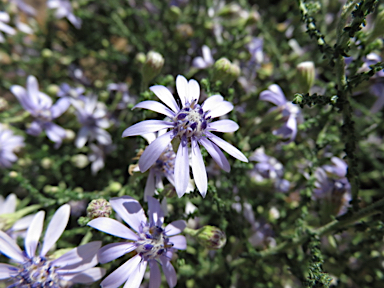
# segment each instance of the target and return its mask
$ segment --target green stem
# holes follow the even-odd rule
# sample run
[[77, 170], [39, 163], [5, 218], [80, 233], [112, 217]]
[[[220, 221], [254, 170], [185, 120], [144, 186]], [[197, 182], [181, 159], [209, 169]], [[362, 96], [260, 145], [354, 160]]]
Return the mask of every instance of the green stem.
[[10, 124], [11, 123], [24, 122], [24, 120], [31, 114], [27, 111], [24, 111], [22, 114], [12, 117], [5, 118], [0, 120], [0, 122], [6, 124], [6, 123]]

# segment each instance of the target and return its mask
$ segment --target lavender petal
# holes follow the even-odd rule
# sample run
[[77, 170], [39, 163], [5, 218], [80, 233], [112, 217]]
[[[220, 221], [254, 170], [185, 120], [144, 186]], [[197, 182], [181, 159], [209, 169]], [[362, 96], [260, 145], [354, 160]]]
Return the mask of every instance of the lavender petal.
[[44, 220], [45, 212], [43, 211], [39, 211], [35, 216], [29, 226], [25, 240], [25, 250], [29, 258], [33, 258], [35, 255], [36, 249], [42, 232]]
[[140, 232], [141, 223], [146, 223], [147, 221], [144, 211], [139, 202], [133, 198], [129, 196], [121, 196], [123, 197], [112, 198], [110, 201], [111, 206], [128, 225], [137, 232]]
[[187, 248], [187, 244], [185, 236], [181, 235], [177, 235], [169, 238], [169, 241], [174, 244], [173, 248], [180, 250], [185, 250]]
[[[17, 275], [18, 273], [18, 268], [17, 268], [14, 266], [2, 263], [0, 263], [0, 280], [11, 278]], [[158, 282], [161, 283], [161, 282], [162, 281]]]
[[4, 232], [0, 230], [0, 252], [2, 253], [13, 260], [19, 263], [21, 263], [25, 262], [25, 258], [23, 252], [12, 238]]
[[65, 98], [61, 98], [50, 108], [52, 116], [53, 120], [54, 119], [60, 116], [69, 108], [70, 104], [70, 103], [69, 99]]
[[69, 219], [70, 213], [70, 207], [67, 203], [58, 209], [53, 216], [46, 230], [42, 247], [40, 254], [40, 256], [45, 256], [46, 254], [52, 247], [60, 237], [64, 231]]
[[127, 242], [121, 242], [119, 243], [114, 243], [104, 246], [100, 249], [98, 253], [99, 261], [102, 265], [116, 259], [136, 249], [136, 247], [135, 243]]
[[100, 217], [89, 222], [87, 225], [93, 228], [101, 231], [105, 233], [110, 234], [114, 236], [119, 237], [124, 239], [133, 240], [133, 241], [138, 240], [138, 237], [134, 232], [124, 225], [116, 220], [109, 218], [104, 217]]
[[211, 110], [224, 101], [224, 98], [220, 95], [213, 95], [209, 97], [203, 102], [202, 107], [204, 111], [205, 112]]
[[218, 148], [219, 147], [207, 139], [206, 138], [202, 138], [198, 140], [200, 144], [202, 144], [207, 151], [219, 166], [222, 169], [227, 172], [231, 171], [230, 170], [230, 165], [227, 159], [220, 149]]
[[162, 263], [162, 268], [167, 280], [169, 287], [172, 288], [176, 286], [177, 282], [177, 276], [174, 268], [170, 262], [169, 259], [164, 256], [165, 257], [160, 257], [161, 265]]
[[78, 283], [85, 284], [92, 283], [99, 280], [100, 279], [105, 275], [105, 270], [106, 269], [94, 267], [96, 268], [91, 268], [81, 273], [77, 273], [76, 275], [68, 277], [62, 277], [63, 279], [72, 283]]
[[260, 100], [267, 101], [272, 103], [278, 106], [284, 105], [287, 102], [285, 97], [284, 94], [279, 86], [275, 84], [268, 86], [268, 88], [269, 90], [262, 91], [260, 94]]
[[144, 276], [144, 274], [146, 270], [147, 264], [149, 262], [145, 261], [141, 261], [134, 271], [133, 271], [125, 284], [123, 288], [139, 288]]
[[141, 156], [139, 160], [139, 167], [141, 172], [144, 172], [148, 170], [156, 161], [164, 151], [173, 138], [173, 131], [170, 131], [159, 137], [147, 147]]
[[176, 113], [180, 110], [173, 96], [169, 90], [165, 87], [160, 85], [157, 85], [150, 87], [150, 90], [164, 103]]
[[102, 288], [114, 288], [118, 287], [122, 284], [130, 277], [132, 273], [140, 263], [142, 259], [139, 255], [136, 255], [121, 266], [104, 279], [100, 284]]
[[193, 137], [191, 142], [192, 154], [191, 160], [192, 164], [192, 171], [194, 179], [194, 180], [199, 191], [203, 198], [204, 198], [207, 192], [207, 176], [206, 169], [205, 167], [203, 158], [201, 154], [200, 148], [197, 142]]
[[153, 169], [150, 169], [149, 171], [149, 175], [148, 175], [145, 187], [144, 194], [144, 201], [148, 201], [147, 198], [153, 196], [156, 190], [155, 183], [155, 173]]
[[122, 137], [134, 136], [141, 135], [153, 132], [156, 132], [163, 129], [172, 128], [174, 127], [174, 123], [160, 120], [147, 120], [135, 124], [131, 126], [128, 128], [123, 132]]
[[207, 137], [214, 143], [229, 154], [243, 162], [248, 162], [248, 160], [244, 155], [243, 153], [232, 145], [220, 138], [213, 134], [209, 132], [207, 132]]
[[78, 148], [83, 148], [86, 143], [88, 139], [88, 136], [91, 131], [90, 130], [87, 126], [85, 126], [81, 128], [80, 129], [75, 140], [75, 146]]
[[161, 273], [157, 262], [152, 260], [149, 261], [150, 273], [149, 288], [159, 288], [161, 284]]
[[198, 102], [200, 95], [200, 87], [197, 81], [193, 79], [190, 79], [188, 83], [188, 99], [190, 104], [193, 100], [196, 100]]
[[173, 236], [179, 234], [184, 230], [186, 226], [186, 222], [183, 220], [178, 220], [173, 222], [172, 222], [166, 226], [164, 231], [167, 236]]
[[189, 101], [188, 96], [188, 83], [187, 79], [183, 76], [182, 75], [178, 75], [176, 79], [176, 86], [177, 92], [181, 101], [183, 108], [188, 101]]
[[77, 265], [74, 267], [77, 267], [93, 258], [97, 253], [101, 246], [101, 241], [93, 241], [75, 248], [66, 253], [58, 258], [52, 261], [52, 265], [60, 267], [60, 270], [65, 269], [71, 268], [70, 265]]
[[219, 132], [233, 132], [237, 130], [238, 130], [239, 127], [237, 123], [231, 120], [220, 120], [208, 124], [208, 127], [207, 127], [209, 131], [211, 130]]
[[211, 111], [207, 113], [207, 116], [209, 116], [212, 118], [214, 118], [222, 116], [228, 113], [233, 110], [234, 107], [233, 104], [227, 101], [222, 101], [210, 110]]
[[164, 105], [156, 101], [144, 101], [139, 103], [132, 108], [132, 110], [136, 108], [141, 108], [148, 109], [153, 111], [164, 115], [170, 117], [168, 118], [173, 118], [175, 115], [175, 113], [167, 107]]
[[188, 185], [189, 179], [189, 166], [188, 147], [187, 143], [183, 144], [183, 140], [179, 146], [176, 157], [175, 162], [175, 187], [179, 198], [182, 197], [185, 193]]
[[163, 224], [164, 220], [164, 213], [158, 200], [152, 197], [149, 197], [147, 198], [148, 202], [148, 212], [149, 218], [151, 225], [159, 226], [160, 228]]

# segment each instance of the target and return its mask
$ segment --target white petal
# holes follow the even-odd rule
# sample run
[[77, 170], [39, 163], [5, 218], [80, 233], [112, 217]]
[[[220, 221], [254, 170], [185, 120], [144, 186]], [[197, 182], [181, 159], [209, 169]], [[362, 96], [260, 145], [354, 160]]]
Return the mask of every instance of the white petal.
[[207, 176], [206, 169], [205, 167], [203, 158], [201, 154], [200, 148], [196, 140], [192, 138], [192, 144], [191, 142], [192, 150], [192, 170], [195, 183], [199, 191], [203, 198], [204, 198], [207, 192]]
[[26, 261], [26, 259], [24, 256], [22, 251], [16, 243], [14, 239], [13, 239], [4, 232], [0, 230], [0, 252], [2, 253], [13, 260], [19, 263], [22, 263]]
[[220, 132], [233, 132], [237, 130], [238, 130], [239, 127], [237, 123], [231, 120], [230, 120], [224, 119], [226, 120], [221, 120], [213, 122], [208, 124], [208, 130], [210, 130]]
[[15, 276], [19, 273], [18, 270], [20, 270], [16, 267], [11, 265], [0, 263], [0, 280], [5, 279], [11, 278]]
[[123, 224], [113, 219], [104, 217], [100, 217], [93, 220], [88, 223], [87, 225], [103, 232], [106, 233], [125, 239], [132, 240], [137, 240], [138, 236], [131, 230]]
[[136, 108], [142, 108], [151, 110], [155, 112], [160, 113], [164, 115], [170, 117], [168, 118], [173, 118], [175, 115], [175, 113], [167, 107], [160, 103], [156, 101], [144, 101], [139, 103], [132, 108], [132, 110]]
[[199, 143], [203, 145], [207, 151], [215, 161], [220, 167], [222, 169], [227, 172], [231, 171], [230, 170], [230, 166], [228, 161], [225, 156], [216, 144], [213, 143], [207, 139], [203, 138], [201, 138], [200, 140], [199, 138]]
[[150, 87], [150, 90], [164, 103], [176, 113], [180, 110], [173, 96], [169, 90], [165, 87], [160, 85], [157, 85]]
[[116, 259], [136, 249], [136, 247], [137, 247], [135, 243], [123, 242], [121, 243], [112, 243], [105, 246], [100, 249], [98, 253], [99, 261], [102, 265]]
[[202, 107], [205, 112], [212, 109], [219, 104], [224, 101], [224, 98], [222, 96], [218, 95], [213, 95], [209, 97], [203, 102]]
[[133, 136], [141, 135], [153, 132], [156, 132], [163, 129], [172, 128], [174, 127], [174, 124], [171, 122], [159, 120], [146, 120], [141, 122], [137, 123], [123, 131], [122, 137], [126, 137]]
[[207, 118], [209, 115], [212, 119], [213, 118], [219, 117], [228, 113], [234, 109], [233, 104], [227, 101], [222, 101], [210, 110], [211, 111], [207, 113]]
[[11, 195], [10, 193], [2, 204], [1, 202], [1, 208], [0, 215], [2, 214], [6, 214], [15, 212], [16, 210], [16, 206], [17, 198], [15, 194], [11, 193]]
[[188, 184], [190, 178], [189, 175], [189, 166], [188, 147], [186, 142], [184, 145], [180, 143], [177, 153], [175, 161], [175, 187], [179, 198], [183, 196], [185, 194]]
[[68, 223], [69, 218], [70, 214], [70, 207], [67, 203], [58, 209], [53, 216], [47, 228], [41, 252], [40, 251], [40, 256], [45, 256], [46, 254], [52, 247], [60, 237], [64, 231]]
[[123, 196], [121, 197], [112, 198], [110, 201], [111, 206], [128, 225], [137, 232], [140, 232], [140, 230], [142, 223], [146, 223], [147, 221], [144, 211], [139, 202], [135, 199], [129, 196]]
[[229, 154], [243, 162], [248, 162], [248, 160], [240, 150], [239, 150], [224, 140], [209, 132], [206, 133], [206, 134], [209, 139]]
[[25, 240], [25, 250], [29, 258], [33, 258], [35, 255], [36, 249], [42, 232], [45, 214], [45, 212], [43, 211], [39, 211], [35, 216], [32, 221], [27, 231], [27, 234]]
[[81, 273], [79, 273], [74, 276], [66, 277], [67, 276], [61, 277], [65, 280], [74, 283], [81, 283], [83, 284], [92, 283], [99, 280], [100, 279], [105, 275], [105, 269], [101, 268], [91, 268]]
[[124, 288], [139, 288], [144, 276], [144, 274], [146, 270], [147, 264], [149, 262], [145, 261], [141, 261], [133, 273], [131, 273], [130, 277], [129, 277], [127, 282], [125, 283]]
[[198, 102], [200, 95], [200, 87], [197, 81], [193, 79], [191, 79], [188, 83], [188, 99], [190, 104], [193, 100], [197, 100], [197, 102]]
[[177, 92], [181, 101], [183, 108], [185, 105], [185, 103], [189, 101], [188, 96], [188, 83], [187, 79], [183, 76], [182, 75], [178, 75], [176, 79], [176, 86]]
[[179, 234], [184, 230], [186, 226], [186, 222], [183, 220], [178, 220], [171, 223], [166, 226], [164, 231], [167, 236], [171, 236]]

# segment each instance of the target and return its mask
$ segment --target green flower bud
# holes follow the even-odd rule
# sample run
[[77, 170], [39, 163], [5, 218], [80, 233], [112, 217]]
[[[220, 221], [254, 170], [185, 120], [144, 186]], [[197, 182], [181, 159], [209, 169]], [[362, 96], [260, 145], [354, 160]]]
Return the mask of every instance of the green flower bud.
[[141, 52], [140, 52], [135, 56], [134, 61], [135, 65], [139, 66], [141, 69], [142, 67], [146, 61], [146, 57], [147, 58], [145, 54]]
[[74, 131], [69, 129], [66, 129], [65, 132], [66, 132], [65, 141], [68, 142], [73, 141], [75, 139], [76, 135]]
[[89, 164], [89, 161], [87, 156], [83, 154], [79, 154], [71, 157], [71, 161], [74, 166], [81, 169], [85, 167]]
[[88, 205], [87, 210], [87, 215], [90, 219], [94, 219], [100, 217], [110, 217], [111, 213], [112, 213], [112, 209], [111, 204], [106, 200], [101, 198], [99, 199], [95, 199], [91, 201]]
[[226, 58], [220, 58], [220, 59], [216, 61], [213, 67], [213, 82], [220, 81], [226, 86], [228, 86], [239, 77], [241, 71], [239, 66], [235, 64], [233, 64]]
[[109, 184], [109, 188], [111, 192], [117, 192], [121, 190], [122, 189], [122, 185], [118, 182], [112, 182]]
[[60, 89], [58, 85], [52, 84], [50, 84], [47, 88], [47, 93], [52, 96], [56, 96]]
[[315, 67], [313, 62], [311, 61], [306, 61], [297, 65], [297, 75], [298, 83], [300, 88], [300, 92], [307, 93], [308, 93], [313, 85], [315, 78]]
[[44, 48], [41, 53], [42, 57], [45, 58], [49, 58], [53, 56], [53, 52], [49, 49], [48, 48]]
[[164, 64], [164, 60], [163, 56], [159, 53], [152, 51], [150, 51], [147, 55], [146, 60], [143, 66], [142, 71], [143, 82], [145, 83], [149, 83], [149, 81], [150, 81], [158, 75], [159, 75]]
[[8, 103], [6, 99], [2, 97], [0, 97], [0, 112], [3, 111], [7, 110], [8, 108]]
[[198, 230], [197, 229], [196, 237], [197, 241], [203, 246], [208, 249], [212, 250], [216, 250], [222, 248], [226, 243], [226, 237], [225, 233], [218, 228], [214, 226], [212, 226], [206, 225], [208, 226], [204, 226]]
[[165, 16], [166, 16], [167, 19], [171, 21], [177, 21], [180, 17], [182, 13], [180, 8], [177, 6], [172, 5], [167, 11]]
[[52, 166], [52, 160], [50, 158], [46, 157], [44, 157], [41, 161], [41, 166], [45, 169], [50, 169]]

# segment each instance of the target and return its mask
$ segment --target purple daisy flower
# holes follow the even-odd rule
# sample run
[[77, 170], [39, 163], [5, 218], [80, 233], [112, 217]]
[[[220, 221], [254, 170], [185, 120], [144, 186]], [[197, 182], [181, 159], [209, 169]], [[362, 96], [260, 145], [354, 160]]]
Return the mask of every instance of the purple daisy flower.
[[67, 110], [71, 103], [66, 98], [60, 99], [52, 106], [52, 99], [47, 95], [39, 91], [38, 82], [34, 76], [28, 76], [27, 80], [26, 89], [18, 85], [11, 86], [10, 90], [16, 97], [25, 110], [28, 110], [35, 119], [27, 130], [27, 133], [34, 136], [38, 136], [44, 130], [50, 140], [56, 143], [55, 147], [58, 148], [61, 144], [66, 135], [65, 129], [51, 122], [63, 114]]
[[17, 157], [14, 153], [14, 151], [21, 147], [25, 146], [23, 137], [14, 135], [13, 132], [0, 123], [0, 167], [6, 167], [8, 168], [12, 166], [12, 162], [13, 162], [17, 161]]
[[85, 97], [83, 94], [85, 91], [84, 87], [77, 87], [75, 88], [70, 86], [66, 83], [62, 83], [60, 86], [60, 90], [58, 91], [57, 96], [63, 98], [67, 98], [71, 103], [75, 101], [82, 100], [84, 101]]
[[178, 234], [182, 232], [186, 226], [185, 221], [181, 220], [175, 221], [162, 228], [164, 215], [159, 202], [152, 197], [148, 197], [149, 222], [141, 206], [138, 201], [131, 197], [127, 196], [116, 198], [111, 198], [110, 203], [115, 211], [135, 232], [114, 219], [102, 217], [90, 221], [88, 225], [101, 231], [130, 241], [109, 244], [101, 248], [98, 254], [100, 263], [107, 263], [124, 255], [133, 251], [137, 251], [137, 254], [104, 279], [101, 283], [102, 288], [117, 288], [126, 281], [125, 287], [138, 288], [142, 281], [148, 264], [151, 269], [149, 287], [154, 288], [160, 287], [161, 281], [161, 276], [158, 264], [160, 264], [166, 277], [169, 287], [174, 287], [177, 282], [177, 275], [170, 261], [174, 249], [182, 250], [186, 249], [186, 240], [184, 236]]
[[90, 139], [96, 139], [99, 144], [106, 146], [112, 144], [112, 140], [110, 134], [103, 129], [109, 128], [111, 124], [107, 117], [107, 110], [104, 104], [97, 101], [97, 96], [91, 95], [83, 98], [82, 101], [73, 101], [72, 105], [76, 108], [77, 112], [78, 119], [82, 127], [78, 133], [75, 143], [77, 148], [82, 148], [86, 143]]
[[56, 259], [51, 259], [47, 254], [62, 234], [68, 222], [70, 213], [70, 207], [67, 203], [59, 208], [53, 216], [47, 228], [42, 246], [39, 254], [35, 255], [43, 227], [45, 212], [41, 211], [36, 214], [29, 226], [25, 240], [25, 252], [21, 250], [15, 241], [5, 233], [0, 230], [0, 251], [12, 260], [18, 266], [0, 263], [0, 280], [6, 279], [11, 285], [8, 287], [51, 287], [55, 288], [66, 287], [70, 283], [90, 283], [96, 281], [102, 277], [104, 273], [103, 269], [93, 267], [98, 263], [97, 252], [101, 245], [101, 241], [92, 242], [75, 248]]
[[196, 185], [202, 196], [205, 197], [207, 190], [207, 177], [206, 170], [202, 156], [200, 151], [199, 144], [203, 145], [219, 166], [224, 170], [230, 172], [230, 167], [229, 162], [219, 148], [219, 147], [234, 157], [244, 162], [248, 162], [247, 158], [235, 147], [210, 132], [235, 132], [239, 127], [233, 120], [221, 120], [214, 122], [210, 122], [215, 118], [225, 115], [233, 109], [233, 105], [229, 102], [224, 100], [222, 96], [218, 95], [214, 95], [210, 97], [201, 105], [198, 104], [200, 93], [200, 87], [197, 81], [193, 80], [188, 81], [185, 77], [179, 75], [176, 79], [176, 88], [181, 101], [181, 109], [177, 104], [172, 94], [165, 86], [157, 85], [149, 88], [159, 99], [165, 103], [168, 107], [156, 101], [146, 101], [138, 103], [134, 108], [142, 108], [152, 110], [170, 117], [170, 121], [154, 120], [147, 120], [136, 124], [128, 128], [123, 132], [122, 137], [134, 136], [159, 131], [163, 129], [172, 129], [160, 137], [159, 137], [146, 148], [139, 160], [139, 167], [141, 172], [147, 171], [156, 161], [168, 146], [174, 138], [178, 138], [180, 142], [175, 161], [175, 187], [179, 197], [183, 196], [187, 188], [189, 180], [189, 155], [188, 146], [191, 145], [191, 161], [192, 171]]
[[278, 129], [273, 131], [273, 135], [281, 135], [284, 139], [289, 138], [288, 143], [293, 141], [296, 136], [297, 132], [297, 125], [298, 121], [301, 121], [301, 116], [299, 107], [291, 102], [292, 101], [287, 101], [283, 92], [279, 86], [275, 84], [268, 86], [268, 90], [262, 91], [260, 95], [260, 100], [268, 101], [278, 106], [269, 110], [272, 111], [277, 109], [282, 115], [282, 119], [284, 123], [282, 127]]

